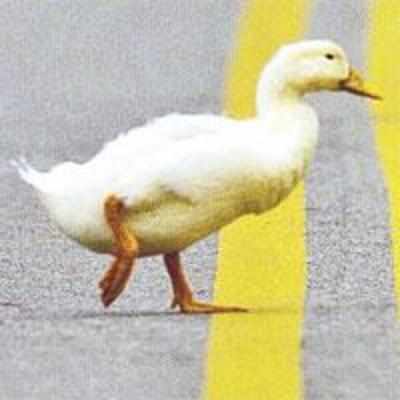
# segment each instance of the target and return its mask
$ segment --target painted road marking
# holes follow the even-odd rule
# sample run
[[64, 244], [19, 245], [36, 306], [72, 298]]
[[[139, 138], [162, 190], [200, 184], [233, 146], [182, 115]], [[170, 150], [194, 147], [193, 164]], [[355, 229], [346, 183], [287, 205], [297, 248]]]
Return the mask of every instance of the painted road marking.
[[[306, 268], [304, 192], [302, 185], [277, 209], [264, 216], [244, 218], [226, 229], [220, 234], [219, 258], [215, 289], [215, 301], [222, 304], [237, 304], [259, 309], [249, 315], [224, 315], [212, 317], [207, 370], [207, 381], [204, 395], [205, 399], [226, 400], [298, 399], [302, 397], [301, 346], [301, 335], [303, 319]], [[243, 118], [254, 115], [255, 86], [264, 62], [284, 43], [300, 38], [307, 26], [308, 0], [294, 0], [283, 5], [279, 2], [262, 0], [252, 0], [241, 24], [238, 37], [238, 46], [234, 54], [228, 77], [225, 105], [228, 112], [237, 117]]]
[[[388, 237], [389, 225], [388, 201], [375, 147], [374, 128], [369, 108], [370, 101], [348, 94], [328, 93], [316, 96], [321, 123], [319, 147], [306, 180], [308, 280], [308, 291], [305, 311], [303, 360], [306, 399], [398, 399], [399, 387], [397, 345], [394, 335], [396, 329], [396, 319], [394, 307], [388, 306], [394, 303], [391, 245]], [[368, 2], [364, 0], [354, 0], [350, 2], [314, 0], [308, 38], [329, 38], [338, 42], [344, 47], [352, 64], [363, 72], [366, 59], [367, 44]]]
[[400, 112], [400, 72], [399, 68], [400, 56], [397, 50], [400, 40], [400, 2], [396, 0], [388, 0], [372, 3], [370, 11], [370, 21], [371, 25], [369, 41], [370, 42], [368, 58], [369, 75], [372, 83], [377, 87], [385, 100], [381, 102], [373, 102], [372, 109], [376, 116], [376, 142], [378, 154], [380, 158], [389, 194], [392, 244], [394, 268], [395, 291], [398, 305], [400, 298], [400, 136], [399, 132]]

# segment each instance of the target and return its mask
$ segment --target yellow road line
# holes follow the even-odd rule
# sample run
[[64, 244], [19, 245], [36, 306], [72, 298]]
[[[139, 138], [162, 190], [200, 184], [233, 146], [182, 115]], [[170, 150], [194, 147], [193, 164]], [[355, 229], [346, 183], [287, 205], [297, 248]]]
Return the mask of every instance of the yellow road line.
[[[224, 230], [220, 237], [219, 259], [215, 290], [216, 302], [223, 304], [239, 304], [260, 310], [247, 315], [224, 315], [213, 317], [211, 325], [206, 386], [204, 396], [207, 400], [264, 400], [294, 400], [302, 397], [301, 338], [306, 271], [304, 189], [300, 186], [281, 207], [263, 216], [244, 218]], [[238, 46], [234, 54], [228, 79], [225, 105], [227, 111], [237, 117], [246, 117], [254, 115], [255, 91], [257, 79], [264, 63], [282, 43], [298, 39], [307, 25], [308, 0], [293, 0], [289, 2], [280, 2], [269, 0], [252, 0], [241, 23], [238, 38]]]
[[370, 10], [370, 26], [368, 56], [368, 64], [371, 80], [383, 96], [385, 101], [373, 104], [373, 111], [376, 116], [376, 142], [378, 154], [381, 160], [386, 183], [389, 193], [391, 229], [394, 265], [395, 290], [398, 305], [400, 298], [400, 68], [400, 55], [398, 51], [400, 40], [400, 2], [396, 0], [374, 1]]

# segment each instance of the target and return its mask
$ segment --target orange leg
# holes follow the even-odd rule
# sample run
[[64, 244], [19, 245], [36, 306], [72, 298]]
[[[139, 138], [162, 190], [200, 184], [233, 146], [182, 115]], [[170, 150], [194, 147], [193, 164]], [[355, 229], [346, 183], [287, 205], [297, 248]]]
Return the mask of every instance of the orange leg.
[[134, 235], [123, 224], [124, 205], [116, 196], [110, 195], [106, 200], [104, 206], [105, 217], [114, 234], [115, 244], [115, 259], [110, 266], [99, 283], [99, 287], [102, 291], [101, 296], [102, 301], [105, 307], [107, 307], [114, 302], [116, 298], [120, 295], [126, 286], [133, 269], [135, 259], [138, 253], [138, 244]]
[[180, 261], [179, 253], [174, 253], [170, 254], [164, 255], [164, 260], [172, 285], [174, 296], [171, 306], [173, 308], [177, 306], [180, 308], [183, 313], [210, 313], [233, 312], [244, 312], [248, 311], [247, 309], [238, 307], [213, 305], [197, 301], [193, 298], [193, 293], [189, 283], [186, 277]]

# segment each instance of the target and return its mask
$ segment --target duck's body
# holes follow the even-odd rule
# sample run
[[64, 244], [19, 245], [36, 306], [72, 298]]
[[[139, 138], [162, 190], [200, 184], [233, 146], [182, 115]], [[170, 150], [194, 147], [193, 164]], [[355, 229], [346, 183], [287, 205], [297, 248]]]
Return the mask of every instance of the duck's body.
[[[56, 167], [47, 174], [34, 176], [41, 195], [53, 218], [68, 236], [94, 251], [110, 253], [113, 242], [113, 235], [104, 217], [104, 201], [111, 192], [123, 199], [127, 210], [125, 224], [134, 231], [139, 244], [139, 256], [163, 254], [181, 250], [231, 222], [242, 215], [250, 213], [260, 213], [274, 207], [288, 195], [302, 177], [316, 143], [318, 125], [314, 112], [306, 105], [297, 105], [272, 114], [270, 118], [253, 119], [240, 122], [218, 116], [171, 115], [132, 131], [110, 143], [96, 156], [85, 164], [64, 163]], [[295, 124], [292, 117], [297, 113], [301, 118]]]
[[257, 117], [242, 121], [214, 115], [186, 115], [174, 114], [135, 129], [106, 145], [94, 158], [83, 164], [65, 163], [55, 167], [47, 173], [39, 173], [26, 165], [19, 168], [20, 175], [36, 188], [53, 218], [68, 236], [94, 251], [113, 254], [117, 257], [100, 284], [103, 302], [106, 306], [112, 303], [125, 287], [136, 257], [163, 254], [174, 289], [174, 304], [189, 312], [237, 311], [241, 309], [203, 304], [195, 301], [179, 261], [179, 251], [246, 214], [263, 212], [278, 205], [303, 177], [316, 145], [318, 132], [318, 120], [312, 108], [303, 101], [305, 92], [326, 89], [351, 91], [363, 95], [374, 96], [364, 90], [360, 77], [349, 67], [343, 51], [334, 43], [326, 41], [311, 41], [285, 46], [263, 71], [257, 91]]

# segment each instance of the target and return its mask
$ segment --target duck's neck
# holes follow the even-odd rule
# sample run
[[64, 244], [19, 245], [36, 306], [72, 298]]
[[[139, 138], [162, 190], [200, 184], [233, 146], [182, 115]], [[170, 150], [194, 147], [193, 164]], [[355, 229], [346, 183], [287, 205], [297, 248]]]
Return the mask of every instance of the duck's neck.
[[256, 107], [257, 105], [257, 116], [261, 118], [265, 117], [273, 110], [286, 107], [304, 104], [303, 97], [303, 93], [297, 88], [289, 84], [284, 74], [277, 70], [277, 66], [267, 66], [264, 70], [258, 83], [257, 90]]
[[292, 85], [288, 84], [288, 79], [285, 79], [285, 74], [275, 65], [268, 66], [264, 71], [258, 84], [257, 99], [257, 118], [261, 120], [268, 129], [269, 135], [279, 135], [287, 146], [287, 151], [288, 157], [293, 157], [304, 161], [302, 165], [306, 166], [311, 157], [317, 142], [318, 136], [318, 119], [314, 110], [303, 98], [304, 92], [300, 89]]

